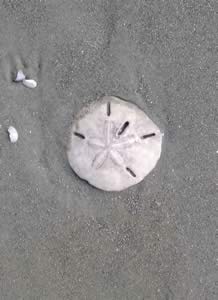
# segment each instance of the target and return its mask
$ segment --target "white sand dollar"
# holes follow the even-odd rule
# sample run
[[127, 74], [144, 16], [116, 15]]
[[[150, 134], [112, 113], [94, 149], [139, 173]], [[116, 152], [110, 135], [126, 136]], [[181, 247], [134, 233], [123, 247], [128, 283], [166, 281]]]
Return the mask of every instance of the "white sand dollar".
[[84, 179], [97, 188], [108, 191], [119, 191], [129, 187], [140, 182], [155, 166], [160, 157], [162, 140], [162, 134], [159, 129], [147, 115], [135, 105], [112, 96], [105, 96], [99, 101], [83, 109], [75, 119], [73, 123], [68, 152], [68, 159], [71, 166], [78, 176]]

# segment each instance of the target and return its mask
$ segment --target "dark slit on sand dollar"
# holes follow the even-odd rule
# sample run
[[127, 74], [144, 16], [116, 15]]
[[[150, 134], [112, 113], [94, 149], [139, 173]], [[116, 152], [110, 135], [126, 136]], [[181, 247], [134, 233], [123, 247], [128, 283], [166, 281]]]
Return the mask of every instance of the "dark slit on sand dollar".
[[68, 158], [70, 165], [77, 175], [99, 189], [107, 191], [120, 191], [125, 189], [142, 181], [152, 170], [156, 166], [161, 154], [162, 139], [163, 135], [157, 125], [139, 108], [135, 105], [131, 103], [112, 96], [106, 96], [81, 110], [73, 122], [68, 149]]

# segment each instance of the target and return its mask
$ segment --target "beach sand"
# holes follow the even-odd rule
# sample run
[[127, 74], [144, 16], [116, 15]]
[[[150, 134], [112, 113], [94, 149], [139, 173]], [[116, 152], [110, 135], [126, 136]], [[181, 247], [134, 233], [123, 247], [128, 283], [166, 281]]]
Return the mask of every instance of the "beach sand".
[[[0, 299], [7, 300], [29, 299], [68, 300], [213, 300], [217, 299], [217, 259], [215, 250], [217, 242], [217, 185], [216, 181], [217, 139], [217, 101], [215, 93], [215, 45], [216, 41], [215, 10], [215, 1], [97, 0], [50, 0], [45, 1], [1, 0], [0, 5]], [[133, 102], [146, 112], [165, 134], [162, 155], [155, 169], [139, 184], [120, 193], [109, 193], [95, 189], [77, 177], [68, 164], [66, 150], [73, 117], [82, 107], [104, 95], [114, 95]], [[29, 78], [35, 79], [39, 85], [34, 89], [29, 89], [13, 81], [17, 69], [23, 69]], [[8, 139], [7, 128], [14, 125], [19, 134], [18, 143], [12, 144]]]

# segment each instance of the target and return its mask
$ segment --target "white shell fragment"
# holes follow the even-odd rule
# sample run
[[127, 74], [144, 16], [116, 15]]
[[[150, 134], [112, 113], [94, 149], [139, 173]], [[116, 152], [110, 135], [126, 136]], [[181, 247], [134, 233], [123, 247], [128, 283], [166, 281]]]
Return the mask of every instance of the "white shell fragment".
[[16, 129], [14, 127], [10, 126], [8, 129], [9, 137], [11, 143], [16, 143], [18, 139], [18, 133]]
[[37, 82], [35, 80], [31, 79], [25, 79], [21, 82], [23, 82], [23, 85], [29, 88], [35, 88], [37, 86]]
[[24, 71], [20, 70], [17, 72], [17, 75], [15, 81], [15, 82], [19, 82], [23, 81], [26, 77], [23, 72]]
[[161, 154], [162, 134], [160, 130], [146, 114], [134, 104], [122, 100], [116, 97], [106, 96], [99, 101], [83, 109], [74, 121], [68, 150], [68, 159], [71, 166], [78, 176], [84, 179], [97, 188], [108, 191], [119, 191], [136, 184], [143, 180], [144, 177], [150, 173], [157, 163]]

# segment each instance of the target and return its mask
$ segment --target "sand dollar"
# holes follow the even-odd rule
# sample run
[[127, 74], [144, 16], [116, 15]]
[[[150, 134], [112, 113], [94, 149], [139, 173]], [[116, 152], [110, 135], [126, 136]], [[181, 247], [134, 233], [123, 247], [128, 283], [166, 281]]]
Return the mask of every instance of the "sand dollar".
[[87, 181], [92, 185], [100, 189], [108, 191], [120, 191], [138, 183], [144, 179], [155, 166], [161, 155], [162, 134], [157, 126], [143, 111], [133, 104], [112, 96], [105, 96], [100, 100], [83, 109], [78, 115], [73, 122], [68, 151], [68, 159], [71, 166], [78, 176]]

